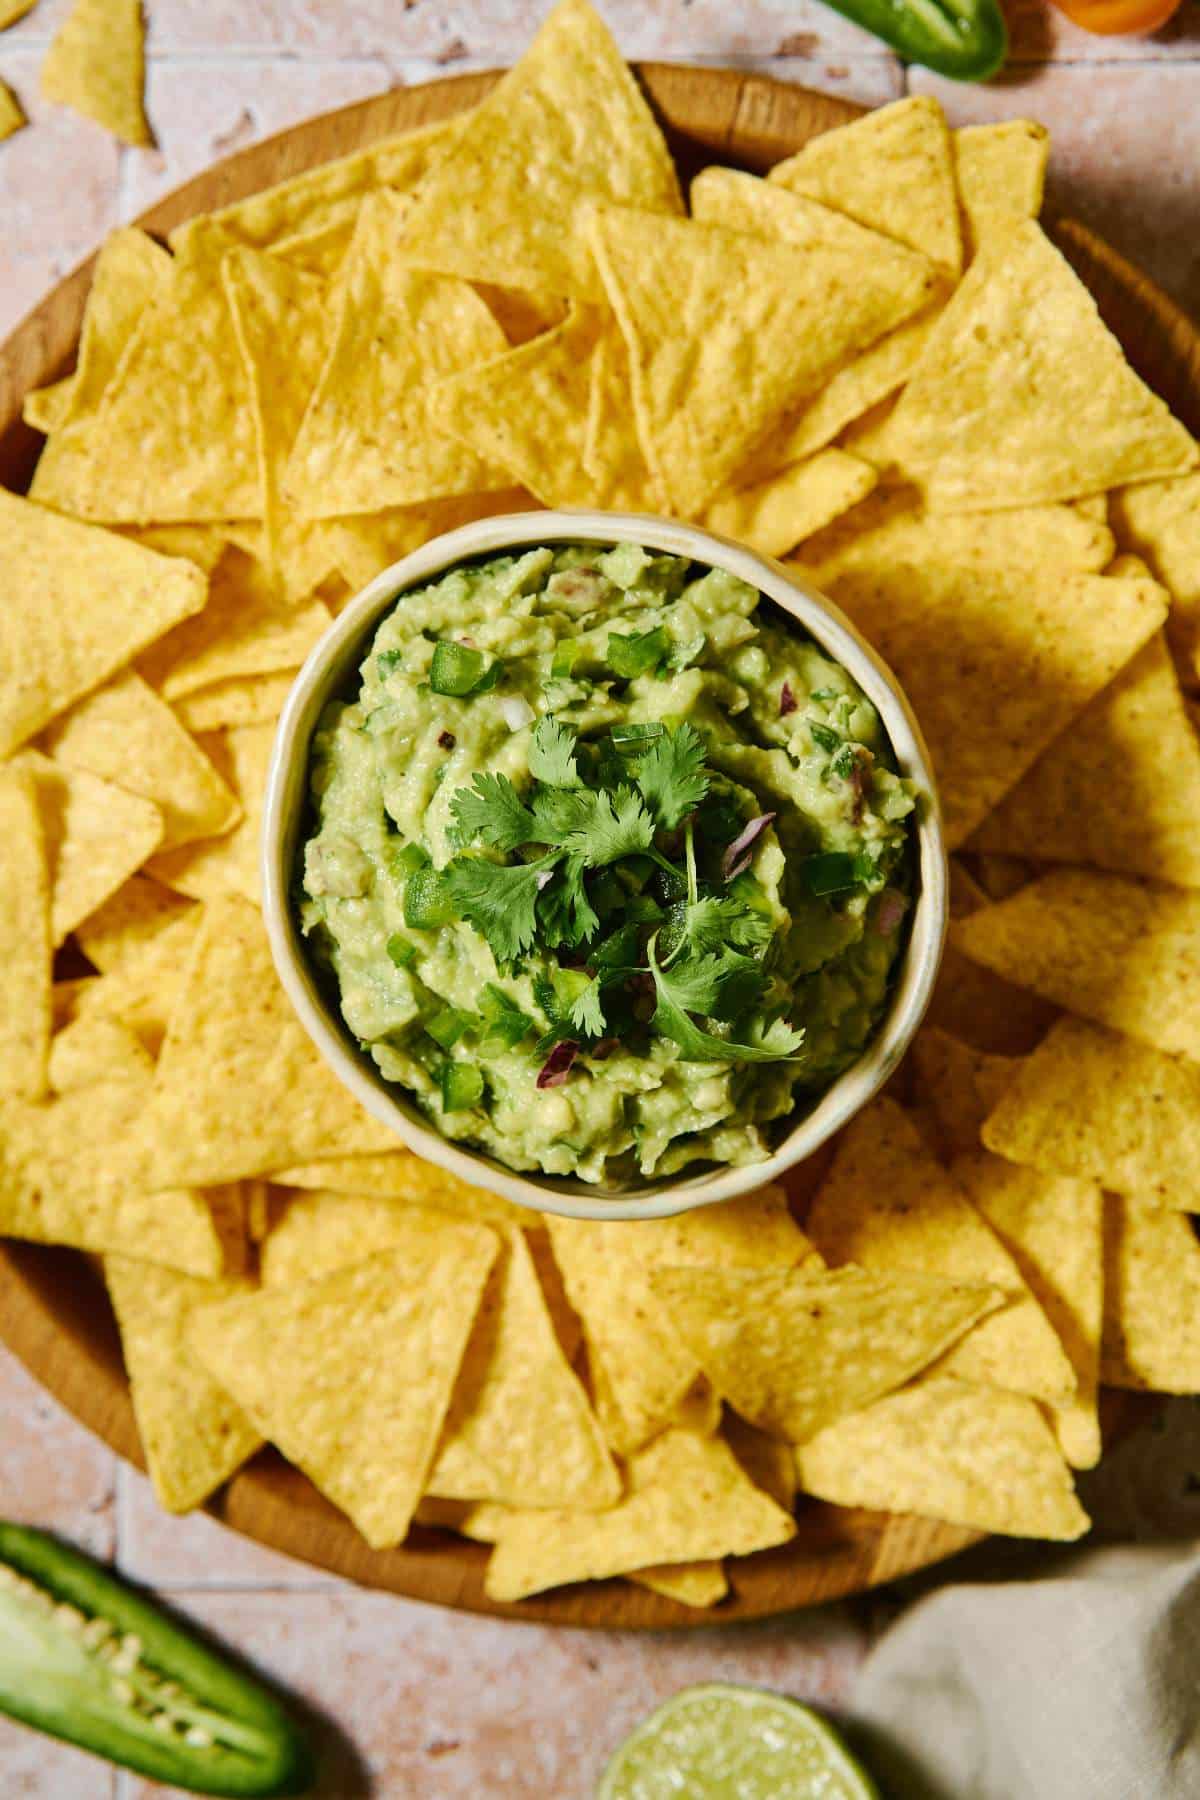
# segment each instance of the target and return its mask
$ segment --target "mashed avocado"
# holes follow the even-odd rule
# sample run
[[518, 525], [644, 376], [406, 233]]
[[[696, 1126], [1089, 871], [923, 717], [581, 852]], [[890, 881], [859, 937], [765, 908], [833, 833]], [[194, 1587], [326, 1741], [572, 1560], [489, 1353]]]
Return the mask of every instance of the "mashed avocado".
[[374, 634], [357, 693], [326, 708], [311, 746], [311, 820], [300, 873], [302, 928], [336, 986], [345, 1022], [387, 1080], [405, 1087], [441, 1133], [482, 1148], [510, 1167], [607, 1182], [670, 1174], [692, 1163], [749, 1164], [769, 1154], [772, 1124], [815, 1098], [865, 1046], [883, 1010], [908, 908], [911, 790], [895, 773], [877, 714], [850, 677], [748, 585], [726, 572], [622, 544], [532, 549], [459, 567], [400, 598]]

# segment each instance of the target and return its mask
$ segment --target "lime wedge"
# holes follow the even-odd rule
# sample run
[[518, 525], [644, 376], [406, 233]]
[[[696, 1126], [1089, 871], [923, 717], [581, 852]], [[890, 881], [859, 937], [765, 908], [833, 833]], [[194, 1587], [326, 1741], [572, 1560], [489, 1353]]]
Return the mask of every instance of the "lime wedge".
[[708, 1684], [684, 1689], [651, 1714], [617, 1750], [600, 1780], [596, 1800], [724, 1800], [879, 1800], [878, 1789], [828, 1724], [802, 1704], [756, 1688], [724, 1684]]

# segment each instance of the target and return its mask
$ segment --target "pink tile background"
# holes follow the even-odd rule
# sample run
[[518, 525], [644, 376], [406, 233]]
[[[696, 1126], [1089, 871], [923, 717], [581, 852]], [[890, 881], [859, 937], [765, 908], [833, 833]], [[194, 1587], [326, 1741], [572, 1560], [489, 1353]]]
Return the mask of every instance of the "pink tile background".
[[[587, 1800], [607, 1751], [655, 1701], [690, 1681], [725, 1677], [764, 1683], [838, 1709], [873, 1632], [903, 1596], [800, 1615], [774, 1624], [659, 1638], [573, 1633], [473, 1619], [363, 1592], [236, 1538], [204, 1517], [172, 1521], [158, 1511], [147, 1485], [71, 1421], [0, 1351], [0, 1513], [57, 1528], [163, 1593], [296, 1691], [323, 1720], [325, 1800], [443, 1800], [498, 1795], [515, 1800]], [[402, 83], [512, 59], [544, 11], [542, 0], [150, 0], [148, 108], [160, 142], [155, 151], [124, 150], [96, 127], [37, 100], [37, 68], [68, 0], [45, 0], [0, 39], [0, 74], [19, 94], [33, 125], [0, 147], [0, 332], [111, 228], [217, 157], [300, 119]], [[1003, 80], [985, 89], [959, 87], [904, 68], [870, 38], [811, 0], [606, 0], [605, 11], [630, 56], [750, 66], [875, 105], [909, 90], [938, 93], [956, 123], [1032, 113], [1054, 132], [1053, 197], [1108, 236], [1200, 315], [1200, 3], [1188, 0], [1171, 28], [1149, 40], [1088, 38], [1040, 0], [1009, 0], [1015, 53]], [[1159, 1427], [1122, 1449], [1091, 1486], [1089, 1501], [1110, 1530], [1123, 1536], [1200, 1529], [1200, 1409], [1174, 1402]], [[143, 1800], [147, 1786], [0, 1722], [0, 1793], [8, 1800]]]

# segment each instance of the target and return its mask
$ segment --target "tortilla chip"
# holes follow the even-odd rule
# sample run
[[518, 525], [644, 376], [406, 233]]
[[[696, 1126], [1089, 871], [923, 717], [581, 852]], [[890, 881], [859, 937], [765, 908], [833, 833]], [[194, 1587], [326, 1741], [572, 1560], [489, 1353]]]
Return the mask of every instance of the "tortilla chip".
[[464, 1183], [446, 1171], [403, 1149], [381, 1153], [327, 1158], [274, 1171], [270, 1178], [278, 1186], [309, 1190], [322, 1189], [342, 1194], [392, 1200], [448, 1210], [479, 1223], [529, 1225], [530, 1211], [481, 1188]]
[[268, 1438], [352, 1519], [372, 1549], [389, 1548], [404, 1539], [423, 1488], [498, 1240], [489, 1229], [415, 1212], [408, 1217], [405, 1246], [306, 1283], [239, 1297], [191, 1313], [184, 1338], [190, 1350]]
[[948, 847], [961, 845], [1046, 748], [1161, 626], [1166, 610], [1157, 584], [1050, 570], [1037, 573], [986, 567], [895, 564], [885, 572], [876, 568], [816, 573], [806, 560], [804, 571], [847, 612], [895, 672], [922, 723], [938, 778]]
[[103, 972], [112, 970], [138, 954], [155, 940], [167, 927], [186, 915], [196, 913], [190, 900], [141, 875], [135, 875], [82, 922], [76, 934], [81, 947], [92, 963]]
[[768, 179], [844, 213], [864, 225], [923, 253], [954, 277], [962, 270], [962, 242], [951, 138], [941, 106], [930, 97], [914, 95], [811, 139], [798, 153], [773, 167]]
[[751, 486], [725, 491], [709, 503], [701, 522], [708, 529], [741, 542], [767, 556], [782, 556], [860, 501], [871, 491], [878, 477], [872, 466], [837, 449], [827, 449]]
[[[152, 1055], [157, 1055], [182, 984], [203, 916], [202, 909], [189, 902], [183, 914], [167, 923], [140, 947], [132, 947], [98, 980], [90, 982], [75, 1004], [80, 1019], [115, 1019], [128, 1028]], [[105, 915], [103, 908], [82, 923], [76, 934], [85, 953], [93, 956], [91, 926]]]
[[626, 1579], [681, 1604], [697, 1608], [714, 1606], [728, 1594], [729, 1586], [721, 1561], [708, 1561], [674, 1565], [663, 1565], [627, 1572]]
[[570, 1303], [582, 1322], [595, 1404], [608, 1442], [622, 1454], [635, 1450], [675, 1418], [701, 1372], [699, 1361], [678, 1337], [650, 1283], [651, 1269], [672, 1266], [787, 1270], [814, 1261], [812, 1245], [791, 1219], [784, 1190], [770, 1186], [734, 1201], [674, 1218], [628, 1224], [546, 1217], [550, 1238]]
[[957, 946], [998, 973], [1075, 1012], [1162, 1049], [1200, 1061], [1200, 1022], [1192, 989], [1200, 956], [1200, 894], [1082, 869], [1059, 869], [1040, 878], [1006, 901], [954, 924]]
[[773, 1498], [780, 1507], [790, 1512], [793, 1508], [796, 1489], [795, 1460], [791, 1445], [784, 1440], [760, 1431], [733, 1412], [728, 1412], [723, 1420], [722, 1433], [744, 1471], [756, 1486]]
[[1194, 1395], [1200, 1388], [1200, 1250], [1192, 1222], [1182, 1216], [1107, 1196], [1104, 1214], [1104, 1312], [1100, 1378], [1110, 1386]]
[[4, 82], [0, 80], [0, 142], [11, 137], [27, 123], [26, 115], [12, 90]]
[[125, 1257], [105, 1257], [104, 1276], [117, 1319], [136, 1420], [150, 1477], [160, 1504], [169, 1512], [184, 1513], [201, 1504], [261, 1446], [262, 1439], [228, 1394], [212, 1380], [185, 1345], [186, 1320], [196, 1307], [222, 1300], [239, 1291], [234, 1283], [202, 1280]]
[[40, 84], [43, 99], [67, 106], [97, 122], [130, 145], [147, 146], [154, 142], [144, 111], [144, 27], [140, 0], [74, 0], [74, 6], [53, 40], [42, 66]]
[[838, 1505], [915, 1513], [986, 1532], [1064, 1540], [1077, 1539], [1091, 1524], [1074, 1495], [1070, 1472], [1040, 1411], [1030, 1399], [942, 1376], [928, 1378], [834, 1424], [796, 1452], [801, 1489]]
[[511, 346], [517, 347], [563, 323], [568, 314], [570, 303], [561, 297], [520, 288], [504, 287], [488, 283], [473, 283], [480, 295], [484, 299]]
[[64, 1023], [60, 1010], [62, 998], [60, 991], [64, 984], [55, 984], [55, 1032], [51, 1042], [49, 1069], [50, 1086], [57, 1095], [112, 1078], [114, 1070], [119, 1070], [128, 1062], [130, 1055], [129, 1032], [119, 1023], [112, 1020], [71, 1017]]
[[28, 768], [0, 768], [0, 839], [5, 845], [6, 903], [0, 916], [0, 952], [6, 975], [0, 987], [0, 1094], [36, 1098], [44, 1092], [51, 1024], [52, 954], [50, 920], [50, 877], [36, 780]]
[[132, 793], [85, 772], [61, 768], [38, 751], [23, 751], [15, 761], [33, 776], [42, 820], [45, 858], [51, 881], [51, 937], [56, 946], [85, 918], [114, 894], [162, 841], [163, 817], [156, 806]]
[[[926, 1021], [979, 1050], [1006, 1057], [1024, 1056], [1038, 1044], [1058, 1014], [1057, 1009], [1026, 990], [1012, 985], [966, 957], [952, 942], [947, 942]], [[970, 876], [958, 857], [950, 858], [950, 918], [964, 917], [989, 901]]]
[[[917, 363], [946, 292], [935, 287], [932, 303], [915, 317], [891, 331], [832, 376], [817, 395], [784, 418], [752, 452], [739, 477], [742, 482], [757, 480], [828, 445], [843, 429], [901, 386]], [[842, 244], [862, 258], [891, 260], [898, 269], [904, 253], [895, 240], [857, 226], [844, 215], [787, 190], [736, 170], [713, 168], [703, 170], [691, 186], [692, 215], [699, 220], [803, 245]]]
[[396, 1140], [387, 1129], [373, 1121], [351, 1098], [311, 1045], [276, 977], [260, 916], [248, 901], [234, 896], [210, 901], [172, 1015], [156, 1073], [153, 1099], [143, 1118], [141, 1135], [153, 1181], [167, 1185], [182, 1180], [211, 1184], [264, 1173], [321, 1152], [338, 1155], [391, 1149]]
[[1036, 219], [1041, 209], [1050, 148], [1050, 136], [1044, 126], [1028, 119], [1015, 119], [961, 128], [951, 133], [955, 172], [962, 211], [968, 257], [973, 256], [980, 243], [992, 230], [1016, 219]]
[[806, 1225], [813, 1242], [834, 1267], [853, 1262], [870, 1272], [909, 1271], [950, 1281], [1000, 1288], [1010, 1297], [1010, 1304], [975, 1327], [938, 1365], [939, 1371], [1052, 1401], [1072, 1397], [1075, 1375], [1059, 1341], [1014, 1261], [959, 1186], [926, 1149], [913, 1122], [895, 1102], [882, 1097], [858, 1115], [840, 1139], [830, 1173], [814, 1200]]
[[230, 548], [214, 571], [208, 602], [203, 611], [163, 638], [139, 664], [141, 675], [171, 703], [222, 681], [290, 670], [304, 660], [329, 625], [331, 615], [315, 597], [298, 606], [281, 602], [266, 566], [237, 548]]
[[43, 740], [45, 749], [59, 766], [103, 779], [153, 803], [161, 816], [160, 848], [166, 849], [227, 830], [236, 822], [240, 811], [237, 798], [170, 710], [133, 670], [127, 670], [53, 722]]
[[274, 725], [256, 725], [232, 728], [205, 738], [203, 747], [238, 799], [240, 818], [232, 831], [153, 856], [147, 865], [147, 873], [166, 885], [199, 900], [235, 893], [258, 903], [261, 897], [260, 846], [267, 774], [275, 736]]
[[1037, 879], [1040, 872], [1038, 865], [1023, 857], [996, 852], [992, 853], [978, 852], [970, 855], [971, 865], [977, 875], [980, 888], [988, 901], [997, 903], [1007, 899]]
[[0, 614], [0, 754], [5, 756], [79, 698], [93, 690], [159, 636], [204, 605], [206, 586], [203, 576], [188, 563], [164, 558], [104, 531], [69, 520], [0, 490], [0, 533], [6, 584], [5, 605]]
[[389, 566], [436, 537], [475, 520], [501, 513], [538, 510], [540, 503], [524, 488], [500, 488], [481, 494], [455, 496], [410, 507], [397, 507], [327, 522], [333, 534], [339, 571], [352, 590], [360, 589]]
[[801, 1275], [693, 1268], [652, 1270], [651, 1286], [718, 1393], [736, 1412], [763, 1431], [801, 1444], [837, 1418], [903, 1385], [951, 1347], [972, 1325], [1004, 1304], [1008, 1294], [995, 1287], [954, 1285], [939, 1278], [898, 1272], [878, 1277], [857, 1269]]
[[562, 324], [498, 358], [438, 383], [430, 395], [430, 415], [437, 429], [460, 440], [487, 465], [500, 466], [548, 507], [590, 505], [597, 499], [596, 489], [583, 464], [591, 382], [591, 362], [602, 327], [599, 308], [575, 305]]
[[1104, 325], [1091, 295], [1036, 223], [1027, 220], [992, 230], [943, 314], [896, 409], [888, 436], [907, 477], [923, 484], [933, 505], [952, 510], [1016, 506], [1075, 498], [1129, 481], [1181, 473], [1197, 462], [1197, 449], [1189, 433], [1129, 367], [1120, 344]]
[[180, 723], [193, 734], [210, 733], [223, 729], [258, 724], [276, 724], [298, 672], [298, 667], [275, 674], [240, 676], [212, 683], [185, 695], [173, 703], [173, 710]]
[[614, 208], [600, 208], [591, 216], [591, 240], [630, 354], [638, 429], [644, 454], [676, 512], [693, 518], [745, 460], [757, 440], [858, 352], [926, 304], [936, 278], [928, 263], [868, 266], [842, 247], [804, 247], [722, 227]]
[[585, 300], [603, 297], [584, 232], [589, 203], [626, 205], [674, 215], [683, 210], [671, 154], [636, 81], [603, 22], [586, 0], [560, 0], [519, 62], [465, 122], [456, 143], [418, 195], [403, 231], [403, 254], [413, 265], [484, 282]]
[[229, 242], [217, 229], [195, 229], [172, 264], [169, 283], [147, 312], [126, 350], [89, 430], [65, 433], [61, 453], [39, 465], [30, 491], [33, 497], [87, 518], [133, 524], [219, 521], [257, 517], [261, 504], [253, 411], [227, 299], [218, 271]]
[[944, 1030], [927, 1024], [918, 1034], [910, 1051], [914, 1082], [911, 1112], [931, 1148], [944, 1161], [980, 1150], [982, 1126], [1019, 1067], [1019, 1058], [986, 1053], [962, 1042]]
[[73, 373], [43, 387], [29, 390], [24, 397], [21, 415], [24, 423], [47, 436], [60, 427], [69, 408], [76, 377]]
[[1200, 474], [1167, 481], [1143, 483], [1117, 491], [1113, 496], [1113, 521], [1122, 547], [1138, 550], [1148, 559], [1152, 572], [1170, 589], [1173, 603], [1168, 619], [1168, 637], [1184, 678], [1192, 686], [1200, 676]]
[[1095, 1181], [1146, 1203], [1186, 1211], [1200, 1207], [1195, 1177], [1200, 1160], [1200, 1069], [1193, 1063], [1079, 1019], [1063, 1018], [1020, 1069], [983, 1128], [984, 1145], [1011, 1160], [1048, 1171]]
[[731, 1451], [720, 1440], [671, 1429], [630, 1460], [628, 1495], [604, 1513], [560, 1510], [515, 1513], [502, 1523], [485, 1578], [485, 1590], [492, 1600], [509, 1601], [573, 1581], [604, 1578], [664, 1562], [706, 1560], [730, 1554], [748, 1554], [789, 1540], [796, 1533], [793, 1518], [747, 1480]]

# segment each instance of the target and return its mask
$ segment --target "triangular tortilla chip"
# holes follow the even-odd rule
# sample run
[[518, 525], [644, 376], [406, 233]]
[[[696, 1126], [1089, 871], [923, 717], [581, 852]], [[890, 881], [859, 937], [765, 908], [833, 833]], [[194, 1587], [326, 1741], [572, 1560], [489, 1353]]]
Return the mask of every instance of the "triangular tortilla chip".
[[722, 1425], [722, 1435], [733, 1451], [744, 1471], [757, 1486], [767, 1493], [785, 1510], [793, 1510], [796, 1490], [795, 1461], [791, 1444], [759, 1430], [730, 1410], [725, 1414]]
[[[169, 922], [142, 946], [132, 950], [99, 980], [90, 981], [75, 1002], [79, 1019], [120, 1021], [152, 1055], [157, 1055], [183, 980], [203, 916], [202, 908], [191, 904], [187, 911]], [[89, 956], [91, 919], [83, 921], [77, 936]]]
[[171, 707], [179, 720], [191, 733], [199, 734], [253, 724], [276, 724], [298, 672], [297, 667], [277, 674], [236, 677], [209, 684], [182, 697]]
[[238, 799], [171, 710], [135, 672], [128, 669], [54, 721], [42, 741], [47, 752], [63, 769], [85, 773], [115, 784], [153, 804], [161, 815], [161, 849], [167, 849], [229, 829], [239, 818]]
[[236, 795], [240, 810], [239, 820], [230, 831], [153, 856], [147, 864], [147, 874], [191, 898], [205, 900], [233, 893], [257, 902], [261, 899], [260, 843], [267, 774], [275, 737], [274, 725], [255, 725], [232, 728], [204, 739], [204, 749]]
[[193, 914], [198, 925], [199, 914], [188, 900], [144, 876], [135, 875], [83, 921], [75, 934], [85, 955], [102, 972], [110, 971], [141, 953], [169, 926], [187, 914]]
[[1011, 1160], [1049, 1171], [1093, 1180], [1148, 1204], [1188, 1211], [1200, 1207], [1196, 1176], [1200, 1163], [1200, 1069], [1196, 1064], [1079, 1019], [1063, 1018], [1021, 1067], [983, 1127], [984, 1145]]
[[817, 584], [842, 606], [894, 670], [921, 721], [938, 778], [948, 847], [961, 845], [1040, 754], [1160, 627], [1165, 615], [1162, 589], [1153, 583], [1047, 570], [1041, 573], [972, 566], [914, 566], [899, 562], [884, 573], [873, 566], [820, 577]]
[[230, 547], [213, 572], [208, 602], [202, 612], [162, 638], [139, 662], [140, 674], [170, 703], [184, 698], [221, 681], [288, 670], [301, 663], [329, 625], [330, 616], [322, 602], [314, 597], [299, 605], [284, 603], [276, 591], [266, 565], [237, 548]]
[[1190, 685], [1200, 673], [1200, 474], [1159, 482], [1149, 482], [1119, 490], [1113, 496], [1113, 522], [1122, 548], [1138, 550], [1147, 557], [1153, 573], [1170, 589], [1173, 603], [1167, 626], [1169, 642]]
[[446, 1171], [404, 1150], [386, 1153], [328, 1158], [271, 1172], [271, 1180], [280, 1187], [308, 1190], [325, 1190], [342, 1195], [434, 1206], [486, 1223], [529, 1225], [529, 1211], [486, 1190], [460, 1181]]
[[634, 1224], [546, 1218], [555, 1257], [561, 1270], [567, 1295], [583, 1326], [594, 1398], [608, 1442], [623, 1455], [637, 1448], [676, 1418], [701, 1372], [699, 1362], [674, 1331], [650, 1283], [651, 1268], [672, 1266], [769, 1269], [789, 1269], [816, 1260], [811, 1243], [792, 1221], [783, 1189], [771, 1186], [737, 1200], [673, 1218]]
[[[947, 940], [926, 1021], [979, 1050], [1003, 1057], [1017, 1057], [1028, 1053], [1042, 1040], [1058, 1010], [1026, 990], [1012, 985], [972, 961]], [[950, 918], [965, 917], [988, 902], [986, 894], [974, 882], [957, 856], [950, 858]]]
[[657, 213], [680, 213], [682, 206], [672, 159], [654, 117], [609, 32], [587, 0], [560, 0], [522, 59], [467, 120], [452, 149], [420, 192], [404, 229], [403, 254], [412, 264], [479, 281], [585, 299], [603, 297], [583, 230], [589, 201], [634, 206]]
[[138, 1430], [157, 1500], [168, 1512], [181, 1513], [200, 1505], [261, 1446], [263, 1439], [228, 1394], [217, 1385], [185, 1346], [186, 1319], [196, 1307], [220, 1301], [239, 1291], [234, 1283], [207, 1281], [123, 1257], [104, 1258], [104, 1276], [118, 1324]]
[[323, 1151], [335, 1155], [389, 1150], [396, 1138], [366, 1114], [327, 1069], [299, 1023], [277, 979], [260, 916], [247, 900], [230, 897], [210, 902], [173, 1012], [156, 1073], [153, 1101], [143, 1117], [141, 1134], [152, 1180], [165, 1186], [183, 1180], [208, 1184], [260, 1174]]
[[984, 1284], [1002, 1289], [1010, 1296], [1010, 1304], [975, 1327], [940, 1363], [941, 1371], [1052, 1401], [1073, 1395], [1075, 1375], [1055, 1334], [1013, 1260], [960, 1187], [926, 1149], [914, 1124], [896, 1103], [884, 1097], [858, 1115], [841, 1138], [828, 1176], [814, 1199], [806, 1225], [813, 1242], [833, 1267], [853, 1262], [872, 1272], [911, 1271], [955, 1282]]
[[1008, 1295], [995, 1287], [956, 1285], [935, 1277], [896, 1272], [877, 1276], [858, 1270], [795, 1275], [713, 1269], [663, 1269], [651, 1272], [651, 1285], [721, 1398], [760, 1430], [801, 1443], [836, 1419], [903, 1385], [947, 1350], [977, 1321], [1004, 1304]]
[[0, 990], [0, 1095], [17, 1095], [35, 1099], [44, 1093], [51, 1024], [52, 943], [50, 923], [51, 883], [37, 783], [29, 768], [0, 768], [0, 840], [5, 846], [6, 900], [0, 925], [0, 948], [5, 974]]
[[975, 833], [970, 847], [1017, 854], [1044, 861], [1077, 863], [1169, 881], [1181, 886], [1200, 887], [1200, 840], [1195, 827], [1200, 814], [1200, 746], [1162, 636], [1155, 636], [1049, 748]]
[[3, 546], [5, 602], [0, 612], [0, 756], [9, 753], [77, 699], [96, 688], [148, 644], [205, 604], [206, 582], [199, 570], [183, 560], [165, 558], [112, 534], [64, 518], [0, 490], [0, 542]]
[[781, 557], [862, 500], [874, 486], [878, 477], [871, 465], [838, 449], [826, 449], [750, 486], [723, 491], [708, 504], [701, 521], [706, 528], [745, 544], [767, 556]]
[[1072, 1398], [1049, 1407], [1050, 1415], [1064, 1455], [1074, 1467], [1094, 1467], [1101, 1453], [1097, 1390], [1103, 1296], [1102, 1192], [1094, 1183], [1046, 1175], [979, 1150], [956, 1158], [950, 1168], [1011, 1254], [1059, 1338], [1075, 1373], [1078, 1391]]
[[1124, 1388], [1193, 1394], [1200, 1388], [1200, 1247], [1191, 1221], [1176, 1214], [1107, 1196], [1104, 1204], [1104, 1315], [1100, 1378], [1107, 1384]]
[[933, 504], [952, 510], [1011, 506], [1074, 498], [1129, 481], [1180, 473], [1197, 463], [1197, 449], [1189, 433], [1130, 368], [1118, 340], [1106, 329], [1089, 292], [1035, 222], [1027, 221], [991, 231], [940, 320], [897, 407], [888, 433], [891, 446], [906, 476], [923, 484]]
[[1007, 900], [954, 924], [958, 948], [999, 974], [1080, 1015], [1200, 1063], [1200, 1018], [1193, 989], [1200, 960], [1200, 894], [1084, 869], [1060, 869], [1032, 882]]
[[602, 312], [600, 336], [591, 359], [588, 413], [583, 462], [593, 484], [594, 504], [611, 510], [662, 511], [667, 506], [647, 462], [637, 431], [629, 353], [614, 315]]
[[847, 214], [858, 222], [925, 254], [954, 277], [962, 267], [962, 244], [951, 140], [941, 106], [929, 96], [913, 96], [873, 111], [861, 119], [813, 137], [798, 153], [773, 167], [768, 179]]
[[430, 410], [430, 392], [436, 380], [504, 353], [508, 342], [485, 303], [464, 280], [419, 271], [405, 260], [397, 240], [405, 206], [400, 198], [382, 190], [365, 199], [341, 278], [329, 353], [289, 459], [285, 480], [287, 499], [308, 519], [367, 512], [505, 484], [482, 461], [434, 425]]
[[1041, 209], [1050, 148], [1050, 136], [1044, 126], [1028, 119], [1014, 119], [965, 127], [952, 132], [954, 167], [962, 210], [968, 256], [973, 255], [980, 242], [992, 229], [1018, 218], [1036, 219]]
[[0, 141], [7, 139], [23, 127], [27, 122], [26, 116], [14, 94], [7, 84], [0, 80]]
[[1073, 1541], [1088, 1530], [1090, 1522], [1075, 1497], [1069, 1469], [1035, 1403], [1017, 1395], [945, 1377], [926, 1377], [909, 1389], [837, 1422], [795, 1453], [801, 1489], [839, 1505], [919, 1514], [987, 1532]]
[[63, 768], [36, 751], [24, 751], [14, 760], [34, 777], [42, 820], [46, 862], [52, 883], [51, 932], [55, 945], [124, 884], [161, 842], [164, 824], [159, 809], [149, 801], [86, 772]]
[[790, 409], [816, 392], [848, 360], [927, 302], [936, 277], [929, 264], [874, 269], [841, 247], [807, 248], [713, 225], [616, 208], [600, 208], [592, 215], [591, 238], [610, 300], [629, 349], [639, 433], [644, 454], [678, 513], [692, 518], [743, 462], [750, 449]]
[[494, 1600], [509, 1601], [578, 1580], [599, 1579], [656, 1564], [746, 1554], [788, 1541], [795, 1533], [794, 1519], [747, 1479], [729, 1448], [718, 1439], [672, 1429], [632, 1459], [629, 1468], [629, 1494], [605, 1512], [566, 1511], [516, 1512], [501, 1520], [485, 1580], [486, 1593]]
[[490, 1230], [424, 1213], [408, 1217], [405, 1246], [305, 1283], [225, 1301], [193, 1312], [187, 1324], [187, 1346], [262, 1432], [351, 1518], [373, 1549], [388, 1548], [403, 1540], [420, 1497], [498, 1240]]
[[352, 590], [360, 589], [386, 568], [439, 535], [476, 520], [496, 514], [537, 510], [540, 503], [523, 488], [500, 488], [481, 494], [457, 496], [416, 506], [390, 508], [374, 513], [351, 516], [327, 522], [333, 534], [338, 570]]
[[129, 144], [140, 147], [154, 143], [143, 108], [144, 66], [144, 28], [141, 0], [74, 0], [74, 6], [53, 40], [42, 66], [40, 84], [43, 99], [68, 106], [92, 119]]
[[974, 1048], [936, 1026], [926, 1024], [917, 1035], [911, 1050], [913, 1085], [911, 1112], [931, 1147], [943, 1161], [981, 1149], [981, 1127], [1019, 1067], [1019, 1058], [992, 1054]]
[[729, 1591], [728, 1581], [720, 1560], [672, 1565], [664, 1564], [627, 1572], [626, 1579], [677, 1602], [696, 1608], [716, 1605]]

